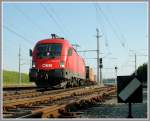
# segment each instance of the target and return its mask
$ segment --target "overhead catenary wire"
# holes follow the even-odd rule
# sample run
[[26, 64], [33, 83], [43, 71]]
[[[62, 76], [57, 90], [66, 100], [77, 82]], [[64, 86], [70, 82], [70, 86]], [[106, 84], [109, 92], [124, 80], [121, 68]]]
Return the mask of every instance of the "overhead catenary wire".
[[[40, 4], [45, 11], [49, 17], [49, 18], [53, 20], [59, 29], [62, 34], [64, 34], [64, 36], [65, 38], [72, 37], [70, 36], [74, 34], [70, 34], [72, 33], [66, 28], [66, 24], [65, 26], [64, 23], [61, 21], [60, 20], [62, 20], [58, 14], [57, 12], [56, 14], [56, 12], [52, 6], [53, 5], [49, 5], [49, 9], [47, 9], [45, 5], [41, 3]], [[78, 45], [76, 44], [79, 43], [76, 39], [74, 44]], [[58, 21], [59, 20], [59, 23]]]
[[125, 47], [125, 43], [123, 42], [115, 28], [110, 21], [108, 17], [102, 9], [100, 5], [99, 4], [95, 4], [95, 5], [98, 9], [99, 11], [99, 15], [100, 13], [104, 16], [103, 17], [106, 21], [111, 27], [112, 31], [116, 36], [119, 40], [121, 44], [122, 47]]
[[[110, 25], [113, 31], [113, 32], [120, 41], [121, 44], [123, 48], [125, 48], [128, 54], [129, 54], [130, 48], [124, 34], [121, 30], [119, 25], [116, 21], [116, 19], [114, 19], [114, 18], [111, 14], [111, 21], [110, 21], [108, 17], [105, 13], [100, 6], [101, 5], [97, 5], [99, 9], [99, 10], [102, 14], [107, 23]], [[141, 56], [148, 56], [144, 54], [142, 55], [141, 53]], [[119, 31], [116, 31], [116, 27], [117, 29]], [[125, 68], [127, 66], [126, 64]], [[122, 65], [121, 68], [123, 68]], [[110, 22], [112, 21], [112, 23]]]
[[125, 44], [125, 47], [129, 50], [130, 49], [126, 38], [124, 33], [122, 31], [118, 23], [115, 18], [115, 16], [112, 16], [114, 15], [110, 13], [113, 11], [109, 12], [111, 15], [111, 19], [117, 28], [118, 32], [120, 33], [120, 37], [121, 37]]
[[[116, 37], [117, 37], [120, 42], [122, 47], [127, 50], [128, 54], [129, 53], [129, 49], [130, 49], [128, 46], [128, 44], [124, 35], [121, 31], [119, 26], [116, 22], [113, 22], [113, 24], [112, 23], [109, 19], [108, 17], [103, 10], [100, 5], [96, 4], [94, 4], [96, 9], [100, 11], [98, 12], [97, 11], [97, 15], [99, 13], [99, 15], [102, 15], [105, 20], [110, 26], [112, 30], [112, 31]], [[116, 31], [116, 27], [118, 27], [118, 28]], [[113, 26], [114, 23], [116, 24], [114, 25]], [[118, 30], [120, 31], [117, 31]]]
[[[123, 32], [121, 31], [119, 24], [117, 23], [116, 19], [114, 17], [113, 14], [111, 14], [111, 20], [114, 25], [117, 28], [118, 31], [117, 32], [118, 32], [118, 35], [122, 41], [123, 43], [120, 43], [125, 45], [124, 48], [126, 48], [127, 51], [128, 51], [128, 55], [130, 50], [128, 43]], [[102, 9], [99, 4], [99, 6], [102, 12]], [[147, 56], [147, 55], [144, 55], [144, 54], [140, 56]], [[104, 11], [103, 11], [103, 14], [104, 14]], [[111, 12], [108, 12], [111, 13]], [[115, 28], [114, 28], [115, 29]], [[119, 33], [120, 33], [120, 34]], [[119, 35], [120, 35], [120, 36]]]
[[[33, 44], [32, 43], [31, 41], [19, 33], [15, 31], [7, 26], [3, 25], [4, 28], [18, 37], [22, 39], [29, 45]], [[24, 47], [26, 46], [24, 45], [23, 45]], [[28, 48], [27, 45], [26, 47]], [[20, 46], [20, 45], [19, 44], [19, 46]], [[23, 58], [23, 60], [24, 60], [24, 59]]]
[[99, 4], [98, 7], [104, 17], [107, 22], [111, 27], [113, 32], [119, 40], [123, 48], [124, 46], [125, 48], [125, 46], [124, 42], [123, 42], [115, 28], [111, 22], [108, 17], [103, 10]]
[[30, 45], [33, 44], [31, 41], [19, 33], [9, 27], [5, 25], [3, 25], [4, 28], [10, 32], [14, 34], [25, 41], [27, 43]]
[[65, 36], [67, 36], [66, 32], [64, 30], [59, 23], [58, 21], [57, 23], [57, 21], [54, 17], [49, 11], [44, 4], [40, 3], [41, 6], [45, 12], [48, 16], [50, 20], [53, 20], [59, 29], [61, 33]]
[[[100, 25], [101, 32], [102, 32], [105, 43], [105, 47], [108, 49], [105, 49], [109, 51], [107, 52], [111, 52], [108, 42], [107, 32], [103, 24], [102, 25], [102, 21], [101, 23], [99, 22], [103, 19], [100, 18], [99, 11], [95, 4], [96, 3], [93, 4], [96, 11], [96, 21], [97, 25], [95, 25], [99, 28], [98, 26]], [[100, 23], [100, 24], [99, 25], [99, 23]]]
[[62, 26], [65, 31], [66, 33], [67, 31], [67, 35], [68, 33], [71, 37], [72, 33], [70, 32], [70, 28], [68, 31], [68, 29], [64, 23], [62, 22], [62, 18], [60, 16], [55, 10], [52, 6], [53, 5], [49, 5], [49, 10], [53, 12], [51, 13], [55, 13], [53, 14], [58, 21], [59, 19], [59, 23], [62, 23], [59, 25], [63, 25]]
[[44, 32], [40, 30], [42, 30], [40, 26], [34, 21], [33, 21], [29, 15], [25, 13], [22, 9], [17, 6], [13, 7], [26, 18], [26, 20], [30, 21], [30, 22], [33, 26], [37, 28], [37, 30], [41, 33], [42, 33]]
[[[50, 9], [52, 13], [55, 13], [53, 14], [57, 21], [58, 20], [62, 20], [62, 18], [60, 16], [55, 10], [52, 6], [53, 5], [49, 5], [49, 11]], [[64, 23], [61, 21], [59, 21], [60, 25], [62, 25], [63, 28], [67, 34], [68, 35], [70, 36], [68, 37], [73, 37], [71, 36], [75, 34], [72, 34], [72, 31], [71, 33], [70, 29], [67, 28], [65, 24], [64, 26]], [[76, 44], [76, 45], [80, 42], [77, 40], [76, 39], [74, 44]], [[80, 45], [80, 47], [81, 47], [81, 46]]]

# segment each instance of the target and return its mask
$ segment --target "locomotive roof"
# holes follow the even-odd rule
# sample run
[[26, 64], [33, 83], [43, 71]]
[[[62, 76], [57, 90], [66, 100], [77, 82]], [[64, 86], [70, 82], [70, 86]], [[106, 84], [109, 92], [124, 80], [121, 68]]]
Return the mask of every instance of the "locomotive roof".
[[50, 39], [46, 39], [38, 41], [37, 44], [41, 44], [52, 43], [64, 43], [69, 44], [69, 42], [67, 40], [59, 38], [52, 38]]

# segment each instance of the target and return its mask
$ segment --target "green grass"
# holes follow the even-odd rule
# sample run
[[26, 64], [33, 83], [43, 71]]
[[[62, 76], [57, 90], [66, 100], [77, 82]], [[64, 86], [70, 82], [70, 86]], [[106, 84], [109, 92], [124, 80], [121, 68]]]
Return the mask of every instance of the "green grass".
[[[9, 85], [19, 85], [19, 73], [14, 71], [11, 71], [3, 70], [3, 84], [4, 86]], [[21, 85], [26, 84], [31, 84], [33, 83], [29, 82], [29, 79], [28, 74], [22, 73], [21, 74]]]

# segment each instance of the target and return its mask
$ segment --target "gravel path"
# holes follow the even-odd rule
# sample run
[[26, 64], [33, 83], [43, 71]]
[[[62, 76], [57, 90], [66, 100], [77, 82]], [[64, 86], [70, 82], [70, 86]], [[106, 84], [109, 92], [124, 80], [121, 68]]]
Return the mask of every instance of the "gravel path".
[[[98, 104], [93, 107], [89, 108], [85, 110], [79, 110], [84, 113], [81, 114], [81, 118], [126, 118], [128, 115], [128, 104], [120, 103], [118, 105], [117, 100], [117, 98], [116, 97], [112, 97], [104, 103], [102, 104]], [[147, 118], [147, 95], [145, 92], [143, 95], [143, 103], [132, 104], [132, 116], [135, 118]]]

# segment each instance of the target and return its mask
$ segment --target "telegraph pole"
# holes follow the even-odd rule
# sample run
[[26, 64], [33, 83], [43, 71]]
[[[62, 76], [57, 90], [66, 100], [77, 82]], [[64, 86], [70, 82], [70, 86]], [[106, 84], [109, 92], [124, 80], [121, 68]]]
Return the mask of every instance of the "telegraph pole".
[[[137, 55], [135, 51], [134, 56], [135, 60], [134, 58], [135, 68], [135, 76], [137, 76], [137, 69], [136, 71], [137, 67]], [[129, 50], [132, 51], [134, 52], [134, 50]], [[129, 55], [132, 56], [134, 55]]]
[[96, 29], [97, 33], [97, 37], [96, 35], [97, 41], [97, 80], [98, 84], [100, 84], [99, 75], [99, 37], [100, 39], [99, 33], [99, 29], [98, 28]]
[[21, 83], [21, 47], [19, 45], [19, 86]]

